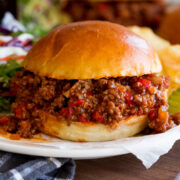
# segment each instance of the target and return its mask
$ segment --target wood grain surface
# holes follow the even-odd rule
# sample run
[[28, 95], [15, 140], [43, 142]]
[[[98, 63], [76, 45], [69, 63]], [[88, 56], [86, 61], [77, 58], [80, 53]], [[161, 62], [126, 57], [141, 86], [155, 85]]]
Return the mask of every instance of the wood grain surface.
[[137, 158], [131, 154], [130, 154], [119, 156], [108, 158], [92, 160], [86, 160], [76, 161], [77, 167], [76, 171], [75, 180], [174, 180], [180, 170], [180, 141], [178, 141], [174, 146], [169, 153], [164, 155], [160, 157], [159, 161], [153, 165], [150, 169], [147, 170]]

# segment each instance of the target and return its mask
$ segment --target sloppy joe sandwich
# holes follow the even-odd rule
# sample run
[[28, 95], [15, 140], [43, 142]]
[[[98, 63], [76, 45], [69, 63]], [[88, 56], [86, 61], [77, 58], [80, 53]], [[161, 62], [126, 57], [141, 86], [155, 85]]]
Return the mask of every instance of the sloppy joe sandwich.
[[158, 75], [161, 71], [161, 64], [155, 51], [146, 41], [123, 26], [108, 22], [102, 21], [86, 21], [60, 26], [41, 39], [30, 51], [26, 57], [23, 63], [24, 70], [17, 73], [11, 81], [10, 87], [15, 96], [15, 101], [12, 105], [12, 111], [14, 115], [11, 122], [11, 131], [16, 131], [23, 137], [30, 137], [38, 131], [67, 140], [78, 141], [105, 141], [132, 136], [142, 131], [145, 127], [149, 126], [153, 131], [159, 132], [163, 132], [174, 126], [174, 122], [169, 118], [167, 100], [168, 78], [164, 76]]

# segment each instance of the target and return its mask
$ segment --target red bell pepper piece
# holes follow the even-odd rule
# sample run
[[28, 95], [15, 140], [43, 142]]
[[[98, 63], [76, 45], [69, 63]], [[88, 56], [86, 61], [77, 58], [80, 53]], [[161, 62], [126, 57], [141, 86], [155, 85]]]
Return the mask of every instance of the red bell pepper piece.
[[125, 96], [124, 96], [126, 101], [129, 106], [132, 106], [133, 104], [133, 97], [131, 93], [132, 92], [127, 91], [125, 94]]
[[80, 105], [85, 101], [82, 99], [80, 99], [76, 101], [75, 100], [74, 105]]
[[104, 117], [99, 113], [101, 112], [95, 111], [92, 116], [94, 117], [92, 118], [98, 122], [102, 122], [104, 119]]
[[93, 94], [93, 92], [89, 91], [85, 94], [90, 95], [92, 96]]
[[60, 116], [61, 115], [65, 117], [71, 117], [73, 114], [73, 109], [69, 107], [65, 108], [62, 108], [60, 112]]
[[138, 83], [139, 81], [142, 85], [143, 86], [146, 88], [149, 88], [151, 85], [151, 81], [147, 80], [148, 79], [139, 78]]
[[23, 118], [22, 115], [23, 110], [26, 110], [27, 109], [27, 105], [26, 104], [22, 104], [18, 106], [15, 110], [15, 114], [18, 119], [22, 119]]
[[152, 121], [158, 118], [158, 114], [157, 110], [152, 110], [148, 113], [148, 117], [150, 121]]

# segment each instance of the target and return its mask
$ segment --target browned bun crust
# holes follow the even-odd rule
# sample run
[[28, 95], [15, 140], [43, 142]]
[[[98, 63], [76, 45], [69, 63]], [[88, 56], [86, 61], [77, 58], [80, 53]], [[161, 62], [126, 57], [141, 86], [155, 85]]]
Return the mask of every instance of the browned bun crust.
[[130, 76], [140, 76], [146, 74], [157, 73], [161, 71], [161, 65], [156, 53], [150, 45], [143, 39], [126, 28], [120, 25], [103, 21], [87, 21], [83, 22], [80, 22], [68, 24], [69, 25], [60, 26], [43, 38], [30, 50], [23, 63], [24, 68], [42, 76], [46, 76], [57, 79], [95, 79], [107, 77]]
[[68, 140], [75, 141], [88, 142], [103, 141], [107, 141], [122, 138], [129, 137], [134, 135], [142, 131], [147, 125], [147, 116], [132, 116], [124, 120], [120, 121], [120, 122], [117, 126], [117, 127], [112, 128], [106, 125], [99, 123], [89, 123], [73, 122], [69, 125], [68, 126], [67, 121], [57, 119], [56, 116], [50, 115], [52, 114], [45, 113], [42, 118], [42, 120], [39, 125], [39, 130], [44, 133], [53, 136], [63, 139]]
[[171, 12], [166, 15], [164, 19], [163, 19], [159, 29], [158, 32], [158, 34], [169, 41], [173, 44], [180, 44], [180, 32], [179, 34], [180, 30], [180, 6], [179, 6]]

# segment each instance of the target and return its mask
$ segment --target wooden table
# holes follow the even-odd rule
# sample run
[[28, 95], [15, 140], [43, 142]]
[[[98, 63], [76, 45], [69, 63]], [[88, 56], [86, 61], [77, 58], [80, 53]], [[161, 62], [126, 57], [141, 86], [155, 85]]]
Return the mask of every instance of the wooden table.
[[92, 160], [86, 160], [76, 161], [77, 167], [76, 171], [75, 180], [174, 180], [177, 175], [178, 172], [180, 172], [180, 141], [178, 141], [174, 146], [169, 153], [161, 157], [157, 163], [153, 165], [150, 169], [146, 170], [145, 168], [139, 160], [131, 154], [130, 154], [119, 156], [108, 158]]

